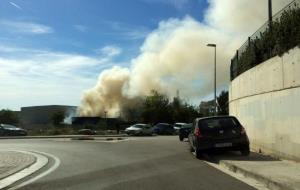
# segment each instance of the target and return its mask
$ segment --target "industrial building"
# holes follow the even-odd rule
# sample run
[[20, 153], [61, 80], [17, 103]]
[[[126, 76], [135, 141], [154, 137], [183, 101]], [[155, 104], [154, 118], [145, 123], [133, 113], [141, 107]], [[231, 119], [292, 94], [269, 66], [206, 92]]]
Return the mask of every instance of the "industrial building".
[[77, 106], [57, 105], [47, 105], [45, 106], [38, 106], [22, 107], [20, 113], [20, 121], [23, 126], [29, 126], [27, 127], [34, 126], [43, 125], [47, 125], [52, 123], [52, 119], [51, 119], [54, 113], [61, 112], [65, 113], [66, 119], [67, 119], [72, 117], [76, 115]]
[[104, 127], [104, 128], [112, 130], [117, 128], [120, 124], [121, 122], [120, 118], [110, 118], [92, 117], [73, 117], [72, 120], [72, 125], [76, 127], [85, 127], [87, 126], [92, 127], [90, 126], [99, 127]]

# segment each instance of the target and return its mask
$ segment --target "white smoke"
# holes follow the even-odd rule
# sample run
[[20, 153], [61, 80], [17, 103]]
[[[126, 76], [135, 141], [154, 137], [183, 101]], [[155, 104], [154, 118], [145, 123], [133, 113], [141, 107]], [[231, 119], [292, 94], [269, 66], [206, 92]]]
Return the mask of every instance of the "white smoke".
[[[217, 80], [218, 88], [226, 88], [229, 82], [229, 69], [230, 61], [236, 50], [246, 38], [247, 35], [251, 35], [255, 30], [267, 20], [267, 1], [255, 0], [210, 0], [208, 9], [205, 15], [205, 23], [201, 23], [188, 16], [182, 19], [175, 19], [173, 18], [160, 22], [158, 28], [152, 32], [147, 36], [138, 56], [131, 61], [131, 69], [116, 67], [102, 72], [95, 87], [85, 92], [82, 101], [79, 111], [82, 116], [100, 116], [107, 112], [108, 116], [118, 116], [124, 105], [138, 97], [149, 94], [150, 90], [155, 90], [173, 97], [179, 88], [181, 96], [191, 99], [197, 99], [209, 95], [213, 90], [213, 49], [205, 46], [209, 43], [217, 43]], [[272, 1], [276, 11], [288, 2], [285, 0]]]

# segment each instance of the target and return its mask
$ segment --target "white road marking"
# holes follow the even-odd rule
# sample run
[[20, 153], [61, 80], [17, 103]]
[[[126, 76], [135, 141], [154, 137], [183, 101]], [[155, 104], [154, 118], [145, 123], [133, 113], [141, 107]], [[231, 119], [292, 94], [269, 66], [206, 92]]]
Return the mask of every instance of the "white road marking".
[[4, 188], [10, 185], [11, 185], [17, 181], [32, 174], [40, 169], [48, 163], [48, 158], [45, 156], [40, 155], [32, 152], [16, 150], [9, 150], [9, 151], [25, 153], [25, 154], [29, 154], [33, 155], [36, 159], [36, 162], [28, 167], [20, 171], [5, 178], [1, 180], [0, 181], [0, 189]]
[[11, 190], [15, 190], [25, 186], [36, 181], [45, 176], [49, 174], [58, 168], [60, 164], [60, 160], [56, 157], [55, 156], [44, 152], [32, 151], [30, 152], [35, 153], [33, 152], [43, 155], [45, 155], [52, 158], [54, 160], [54, 164], [49, 169], [38, 175], [33, 178], [30, 179], [18, 185], [8, 189]]

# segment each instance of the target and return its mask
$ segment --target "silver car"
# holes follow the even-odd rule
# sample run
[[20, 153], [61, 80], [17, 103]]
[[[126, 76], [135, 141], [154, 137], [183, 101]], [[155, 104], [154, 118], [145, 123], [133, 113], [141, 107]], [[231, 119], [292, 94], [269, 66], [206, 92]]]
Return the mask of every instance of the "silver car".
[[129, 135], [151, 135], [153, 134], [151, 125], [147, 124], [136, 124], [134, 125], [133, 125], [125, 129], [125, 133]]
[[175, 133], [178, 134], [179, 134], [179, 130], [185, 125], [187, 124], [185, 123], [175, 123], [173, 126], [175, 130]]

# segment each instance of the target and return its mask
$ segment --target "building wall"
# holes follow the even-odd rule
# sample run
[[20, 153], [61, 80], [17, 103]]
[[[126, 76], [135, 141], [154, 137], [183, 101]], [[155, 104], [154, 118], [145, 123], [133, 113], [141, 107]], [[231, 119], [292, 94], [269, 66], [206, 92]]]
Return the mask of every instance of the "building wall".
[[65, 112], [67, 118], [68, 116], [68, 112], [69, 114], [72, 110], [76, 112], [77, 107], [71, 106], [51, 105], [49, 106], [42, 106], [22, 107], [21, 109], [20, 118], [22, 125], [30, 127], [30, 125], [44, 125], [51, 124], [52, 122], [51, 118], [53, 114], [59, 111], [61, 111]]
[[294, 48], [281, 57], [274, 57], [242, 74], [231, 82], [229, 92], [229, 104], [230, 114], [235, 116], [239, 119], [246, 129], [249, 136], [252, 148], [264, 152], [291, 159], [300, 160], [300, 48]]

